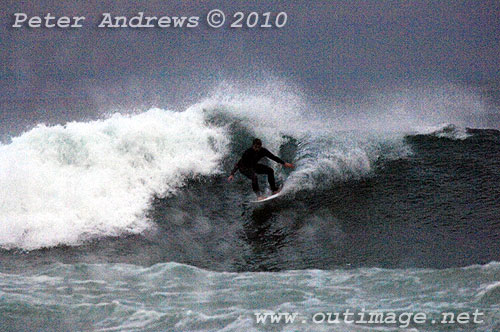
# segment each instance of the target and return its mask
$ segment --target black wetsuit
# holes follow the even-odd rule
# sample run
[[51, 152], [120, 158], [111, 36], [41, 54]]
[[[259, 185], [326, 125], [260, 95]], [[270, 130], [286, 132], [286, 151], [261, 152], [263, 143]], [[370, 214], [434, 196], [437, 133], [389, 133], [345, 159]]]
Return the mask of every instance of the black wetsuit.
[[252, 180], [252, 189], [258, 196], [260, 192], [257, 176], [256, 174], [267, 174], [269, 183], [272, 191], [279, 190], [276, 186], [274, 177], [274, 173], [273, 169], [265, 165], [257, 163], [262, 157], [267, 157], [281, 164], [285, 163], [283, 160], [274, 155], [266, 149], [261, 147], [259, 151], [256, 151], [251, 147], [244, 152], [241, 158], [235, 165], [231, 173], [233, 176], [238, 169], [241, 173], [247, 177]]

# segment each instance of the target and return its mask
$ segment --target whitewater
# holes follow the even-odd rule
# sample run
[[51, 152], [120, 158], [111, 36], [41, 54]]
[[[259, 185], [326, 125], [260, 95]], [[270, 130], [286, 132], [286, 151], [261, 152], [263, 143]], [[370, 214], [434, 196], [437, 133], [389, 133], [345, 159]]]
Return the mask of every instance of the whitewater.
[[82, 123], [75, 122], [52, 127], [41, 125], [14, 139], [10, 144], [1, 146], [0, 178], [2, 203], [0, 217], [2, 224], [0, 243], [4, 248], [17, 247], [29, 250], [61, 244], [74, 245], [97, 236], [116, 236], [126, 233], [140, 233], [152, 226], [143, 215], [153, 195], [171, 195], [184, 183], [186, 178], [215, 174], [219, 169], [218, 163], [226, 148], [227, 142], [222, 129], [205, 126], [200, 113], [190, 112], [171, 112], [154, 109], [134, 116], [115, 115], [107, 120]]

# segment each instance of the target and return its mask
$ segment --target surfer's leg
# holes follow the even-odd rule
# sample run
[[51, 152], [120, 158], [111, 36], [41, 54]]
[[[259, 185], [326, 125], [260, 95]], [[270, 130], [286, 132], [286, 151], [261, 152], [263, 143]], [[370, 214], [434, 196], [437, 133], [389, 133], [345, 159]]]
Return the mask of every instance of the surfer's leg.
[[259, 187], [257, 175], [254, 169], [248, 168], [242, 168], [241, 167], [240, 172], [252, 181], [252, 188], [254, 192], [255, 192], [257, 196], [260, 196], [260, 189]]
[[273, 192], [277, 191], [278, 189], [275, 184], [274, 171], [273, 169], [265, 165], [261, 164], [257, 164], [256, 167], [256, 172], [259, 174], [267, 174], [270, 187]]

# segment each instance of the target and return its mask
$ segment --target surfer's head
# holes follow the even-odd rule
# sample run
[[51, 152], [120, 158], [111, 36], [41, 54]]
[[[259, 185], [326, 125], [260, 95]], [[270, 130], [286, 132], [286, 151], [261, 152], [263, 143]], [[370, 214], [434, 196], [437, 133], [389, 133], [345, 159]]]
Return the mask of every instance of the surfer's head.
[[255, 138], [253, 141], [252, 147], [255, 151], [259, 151], [260, 150], [262, 146], [262, 142], [259, 138]]

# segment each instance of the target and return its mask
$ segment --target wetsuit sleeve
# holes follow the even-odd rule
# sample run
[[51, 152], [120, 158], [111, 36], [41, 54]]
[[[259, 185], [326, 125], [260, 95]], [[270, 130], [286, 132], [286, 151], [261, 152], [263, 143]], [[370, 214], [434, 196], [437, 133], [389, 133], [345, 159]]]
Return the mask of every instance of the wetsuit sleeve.
[[231, 175], [234, 175], [241, 167], [245, 168], [247, 163], [244, 161], [248, 161], [250, 153], [252, 149], [250, 148], [245, 151], [238, 162], [234, 165], [232, 172], [231, 170]]
[[263, 148], [264, 155], [270, 159], [271, 159], [276, 162], [281, 164], [285, 164], [285, 162], [281, 159], [278, 157], [274, 155], [269, 151], [267, 149]]
[[234, 166], [232, 170], [230, 175], [234, 175], [239, 168], [239, 164], [241, 160], [241, 158]]

